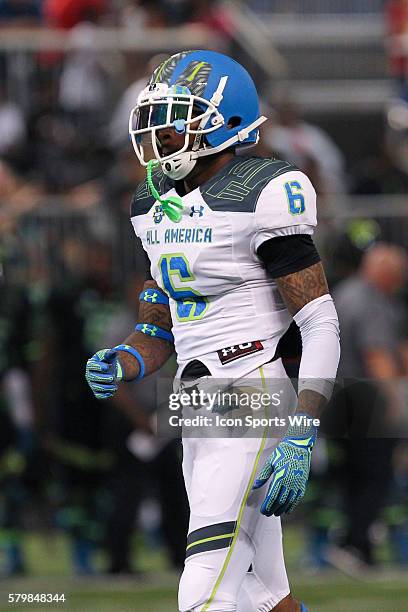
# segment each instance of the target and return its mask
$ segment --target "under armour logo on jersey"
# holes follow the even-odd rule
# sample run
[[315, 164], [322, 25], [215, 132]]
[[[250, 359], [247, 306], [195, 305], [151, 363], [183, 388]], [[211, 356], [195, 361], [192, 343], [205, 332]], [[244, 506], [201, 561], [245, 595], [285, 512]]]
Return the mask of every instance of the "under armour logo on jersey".
[[159, 205], [156, 205], [155, 208], [153, 215], [154, 222], [158, 224], [159, 223], [160, 223], [164, 216], [164, 212], [162, 207], [159, 203]]
[[200, 216], [198, 217], [202, 217], [203, 216], [204, 206], [202, 205], [198, 206], [192, 205], [191, 208], [190, 217], [192, 217], [196, 214]]

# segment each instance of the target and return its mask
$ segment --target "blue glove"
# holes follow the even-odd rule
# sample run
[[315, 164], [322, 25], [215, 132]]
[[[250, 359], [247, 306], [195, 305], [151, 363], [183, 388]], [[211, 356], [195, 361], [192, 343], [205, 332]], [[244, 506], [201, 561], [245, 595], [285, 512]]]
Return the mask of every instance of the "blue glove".
[[97, 399], [108, 399], [114, 395], [118, 387], [117, 383], [123, 379], [123, 370], [117, 355], [117, 351], [113, 349], [102, 349], [87, 361], [85, 377], [94, 394]]
[[286, 435], [269, 457], [254, 483], [253, 490], [261, 487], [272, 477], [268, 491], [260, 509], [261, 513], [267, 516], [275, 515], [279, 516], [284, 513], [292, 512], [304, 496], [309, 475], [312, 449], [317, 437], [317, 427], [310, 425], [293, 425], [288, 428]]

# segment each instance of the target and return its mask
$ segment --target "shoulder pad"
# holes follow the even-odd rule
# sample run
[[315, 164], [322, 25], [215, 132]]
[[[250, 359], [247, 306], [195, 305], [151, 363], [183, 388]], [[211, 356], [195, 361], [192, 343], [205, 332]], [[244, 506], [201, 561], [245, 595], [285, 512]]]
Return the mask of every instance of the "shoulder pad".
[[265, 186], [273, 179], [280, 175], [293, 170], [298, 170], [295, 166], [288, 162], [270, 158], [253, 157], [249, 158], [236, 157], [231, 164], [227, 165], [224, 172], [218, 174], [203, 187], [201, 193], [204, 200], [212, 210], [230, 212], [254, 212], [259, 195]]
[[[156, 201], [155, 197], [152, 194], [148, 185], [147, 178], [137, 187], [132, 199], [130, 211], [131, 217], [142, 215], [148, 213]], [[170, 190], [174, 185], [173, 181], [162, 172], [161, 168], [156, 167], [153, 171], [152, 176], [154, 184], [160, 194], [163, 194]]]

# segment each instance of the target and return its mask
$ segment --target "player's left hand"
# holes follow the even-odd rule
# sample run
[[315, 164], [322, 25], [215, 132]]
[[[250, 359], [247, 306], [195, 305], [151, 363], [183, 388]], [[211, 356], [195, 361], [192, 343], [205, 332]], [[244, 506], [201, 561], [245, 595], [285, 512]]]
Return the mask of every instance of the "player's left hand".
[[267, 516], [275, 515], [279, 516], [284, 513], [292, 512], [304, 496], [309, 475], [312, 448], [316, 440], [317, 427], [291, 426], [282, 440], [267, 460], [265, 464], [254, 483], [253, 490], [261, 487], [272, 477], [268, 491], [260, 509], [261, 513]]

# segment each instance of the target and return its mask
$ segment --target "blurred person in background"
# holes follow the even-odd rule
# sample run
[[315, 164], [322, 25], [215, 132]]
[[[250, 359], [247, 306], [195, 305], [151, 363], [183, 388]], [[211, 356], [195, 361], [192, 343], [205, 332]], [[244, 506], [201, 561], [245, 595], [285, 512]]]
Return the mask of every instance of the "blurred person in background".
[[357, 273], [339, 284], [334, 293], [342, 334], [342, 353], [339, 369], [342, 386], [333, 397], [331, 403], [322, 420], [322, 426], [328, 437], [337, 439], [336, 444], [344, 459], [342, 472], [346, 522], [346, 532], [339, 546], [332, 545], [328, 548], [327, 557], [332, 564], [352, 575], [358, 571], [367, 569], [375, 563], [370, 530], [387, 502], [392, 481], [392, 458], [396, 438], [401, 426], [403, 405], [397, 380], [408, 374], [408, 362], [406, 358], [407, 338], [404, 334], [404, 307], [397, 295], [407, 281], [408, 259], [405, 250], [392, 244], [378, 243], [363, 255]]
[[[231, 39], [234, 28], [233, 22], [226, 7], [215, 0], [195, 0], [190, 2], [191, 10], [188, 20], [188, 25], [198, 25], [206, 27], [210, 32], [220, 34], [223, 45], [227, 46]], [[165, 3], [169, 4], [169, 0]]]
[[39, 24], [41, 21], [42, 14], [41, 7], [42, 0], [0, 0], [0, 26], [9, 25], [15, 27], [24, 27]]
[[166, 13], [161, 4], [161, 0], [125, 0], [121, 9], [119, 17], [119, 22], [121, 26], [132, 29], [132, 31], [138, 31], [147, 29], [162, 28], [168, 26]]
[[400, 153], [404, 153], [406, 149], [406, 145], [399, 149], [395, 140], [395, 136], [401, 142], [401, 133], [396, 133], [396, 130], [388, 129], [387, 133], [383, 135], [376, 147], [371, 150], [368, 156], [361, 160], [356, 165], [353, 171], [353, 178], [351, 188], [351, 193], [359, 195], [398, 194], [404, 194], [408, 192], [408, 163], [402, 159]]
[[408, 101], [408, 87], [407, 83], [408, 71], [408, 58], [406, 40], [408, 33], [408, 0], [388, 0], [385, 5], [385, 20], [388, 37], [387, 44], [389, 60], [389, 69], [396, 82], [397, 94]]
[[118, 54], [102, 52], [97, 43], [98, 29], [97, 17], [96, 19], [84, 21], [78, 24], [71, 30], [70, 35], [71, 48], [64, 58], [59, 88], [59, 102], [63, 110], [74, 115], [80, 121], [80, 128], [96, 131], [97, 126], [107, 119], [115, 93], [118, 73]]
[[302, 119], [295, 100], [288, 95], [282, 94], [271, 101], [274, 111], [270, 125], [266, 125], [263, 132], [264, 136], [264, 145], [272, 155], [291, 162], [301, 170], [308, 174], [318, 194], [322, 195], [343, 193], [347, 190], [345, 180], [343, 155], [338, 147], [322, 129], [308, 123]]
[[112, 158], [104, 140], [98, 137], [97, 125], [100, 118], [89, 119], [89, 111], [70, 112], [62, 108], [58, 95], [58, 87], [51, 74], [43, 73], [39, 79], [35, 98], [31, 107], [28, 122], [28, 143], [25, 162], [28, 167], [27, 176], [32, 176], [42, 183], [47, 193], [61, 193], [68, 196], [70, 190], [104, 175], [111, 162]]
[[[110, 502], [106, 484], [114, 465], [115, 457], [108, 444], [110, 433], [107, 424], [107, 411], [103, 412], [88, 391], [83, 377], [80, 372], [73, 372], [69, 379], [63, 373], [62, 363], [65, 359], [76, 360], [78, 355], [86, 355], [105, 326], [117, 304], [111, 271], [111, 253], [108, 245], [99, 242], [89, 235], [81, 240], [77, 238], [67, 239], [59, 245], [61, 251], [53, 256], [61, 258], [60, 268], [63, 272], [51, 287], [45, 306], [44, 322], [39, 338], [41, 342], [41, 359], [37, 365], [36, 379], [39, 390], [37, 400], [41, 413], [40, 419], [43, 443], [48, 454], [53, 483], [50, 501], [54, 509], [57, 526], [63, 528], [70, 538], [72, 568], [78, 576], [95, 573], [95, 551], [103, 545], [106, 535], [106, 520]], [[99, 306], [95, 317], [95, 306]]]
[[0, 315], [0, 409], [1, 429], [0, 490], [0, 548], [2, 552], [0, 573], [11, 575], [26, 571], [23, 547], [22, 534], [27, 525], [44, 525], [43, 516], [38, 520], [37, 505], [43, 503], [42, 493], [49, 474], [40, 445], [39, 430], [39, 416], [35, 399], [35, 377], [36, 365], [41, 357], [41, 346], [38, 335], [42, 323], [46, 277], [38, 262], [33, 246], [16, 233], [16, 236], [7, 234], [3, 243], [4, 273], [1, 286]]
[[19, 148], [23, 144], [26, 134], [25, 118], [22, 109], [16, 104], [8, 98], [6, 90], [5, 83], [0, 82], [0, 155], [11, 153]]
[[109, 3], [108, 0], [43, 0], [43, 11], [45, 23], [49, 27], [69, 29], [84, 21], [94, 21], [99, 19], [105, 12]]
[[10, 283], [7, 275], [2, 288], [2, 299], [0, 303], [0, 528], [1, 532], [0, 545], [0, 577], [15, 575], [25, 572], [24, 554], [21, 540], [27, 496], [26, 478], [30, 460], [33, 458], [34, 440], [34, 416], [30, 367], [34, 357], [31, 342], [33, 338], [32, 327], [33, 310], [30, 303], [28, 291]]
[[4, 156], [0, 158], [0, 247], [7, 242], [11, 242], [11, 235], [18, 231], [17, 226], [23, 215], [38, 206], [40, 201], [44, 194], [44, 191], [39, 183], [27, 177], [25, 168], [21, 168], [21, 160], [12, 156]]
[[389, 502], [385, 511], [385, 520], [389, 530], [390, 541], [392, 548], [392, 552], [397, 563], [408, 566], [408, 445], [406, 439], [399, 443], [395, 451], [393, 459], [393, 477], [392, 488]]
[[21, 479], [26, 466], [25, 458], [18, 444], [18, 434], [9, 412], [7, 404], [0, 389], [0, 527], [1, 531], [0, 550], [0, 578], [21, 574], [25, 572], [25, 563], [24, 554], [21, 542], [23, 509], [25, 501], [25, 492]]

